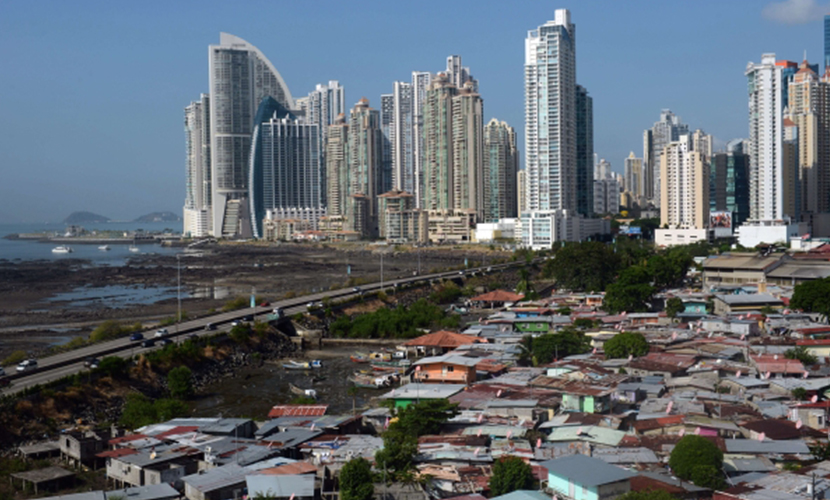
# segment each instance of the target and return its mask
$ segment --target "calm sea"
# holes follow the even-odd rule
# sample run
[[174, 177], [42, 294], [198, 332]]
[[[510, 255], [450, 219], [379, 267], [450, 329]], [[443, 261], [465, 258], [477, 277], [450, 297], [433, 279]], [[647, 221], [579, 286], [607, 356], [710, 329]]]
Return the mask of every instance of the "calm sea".
[[[0, 224], [0, 259], [17, 260], [30, 260], [87, 259], [98, 265], [123, 265], [128, 257], [133, 257], [151, 253], [174, 255], [182, 250], [178, 248], [168, 248], [155, 244], [139, 244], [140, 253], [129, 252], [130, 240], [122, 244], [110, 245], [110, 251], [101, 251], [96, 244], [70, 244], [74, 252], [67, 254], [56, 254], [51, 251], [59, 243], [42, 243], [35, 240], [8, 240], [2, 237], [14, 233], [34, 233], [49, 232], [63, 234], [67, 225], [60, 223], [45, 223], [43, 224]], [[175, 232], [181, 232], [181, 222], [161, 222], [149, 223], [127, 222], [109, 222], [111, 223], [87, 224], [82, 226], [88, 230], [113, 231], [132, 231], [138, 229], [153, 232], [171, 229]]]

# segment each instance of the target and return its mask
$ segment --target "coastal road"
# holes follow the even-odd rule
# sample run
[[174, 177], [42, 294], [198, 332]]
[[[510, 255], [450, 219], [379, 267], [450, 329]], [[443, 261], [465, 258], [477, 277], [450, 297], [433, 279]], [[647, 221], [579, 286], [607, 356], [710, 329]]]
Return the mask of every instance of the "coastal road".
[[[319, 304], [325, 299], [345, 299], [354, 298], [361, 293], [372, 292], [418, 282], [428, 282], [441, 279], [467, 277], [478, 274], [493, 272], [512, 267], [520, 266], [523, 262], [512, 262], [467, 269], [392, 279], [360, 286], [360, 293], [351, 288], [327, 291], [270, 303], [268, 307], [254, 307], [216, 314], [188, 321], [169, 327], [169, 338], [175, 341], [179, 337], [190, 335], [213, 335], [230, 329], [230, 323], [251, 316], [255, 317], [271, 314], [274, 308], [279, 308], [287, 315], [306, 310], [308, 304]], [[5, 367], [7, 374], [11, 380], [11, 385], [0, 390], [4, 394], [11, 394], [33, 386], [47, 383], [84, 370], [83, 361], [91, 357], [101, 358], [105, 356], [116, 355], [123, 357], [130, 357], [143, 351], [161, 348], [157, 346], [147, 348], [141, 347], [141, 342], [129, 340], [129, 336], [38, 359], [38, 368], [22, 373], [17, 373], [14, 366]], [[144, 331], [144, 338], [151, 338], [155, 331]], [[205, 330], [209, 323], [215, 326], [217, 330]]]

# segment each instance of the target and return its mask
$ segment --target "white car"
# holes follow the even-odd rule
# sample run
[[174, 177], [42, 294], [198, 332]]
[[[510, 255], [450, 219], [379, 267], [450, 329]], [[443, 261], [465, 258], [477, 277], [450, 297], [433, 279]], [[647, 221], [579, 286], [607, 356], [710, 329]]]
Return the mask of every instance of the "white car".
[[32, 370], [37, 368], [37, 361], [34, 359], [25, 360], [18, 364], [16, 370], [19, 372], [23, 372]]
[[157, 338], [162, 338], [168, 335], [169, 334], [168, 330], [163, 328], [156, 331], [154, 337]]

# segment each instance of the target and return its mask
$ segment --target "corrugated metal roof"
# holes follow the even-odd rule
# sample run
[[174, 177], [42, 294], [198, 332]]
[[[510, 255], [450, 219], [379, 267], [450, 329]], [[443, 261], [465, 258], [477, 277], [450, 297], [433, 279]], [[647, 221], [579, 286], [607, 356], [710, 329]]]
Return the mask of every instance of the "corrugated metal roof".
[[598, 486], [630, 479], [634, 474], [618, 467], [609, 464], [602, 460], [585, 456], [580, 454], [577, 454], [543, 462], [540, 465], [546, 468], [550, 475], [566, 479], [572, 483], [583, 486]]
[[315, 477], [311, 475], [269, 475], [258, 474], [244, 476], [250, 498], [260, 495], [270, 498], [309, 497], [314, 497], [315, 483]]

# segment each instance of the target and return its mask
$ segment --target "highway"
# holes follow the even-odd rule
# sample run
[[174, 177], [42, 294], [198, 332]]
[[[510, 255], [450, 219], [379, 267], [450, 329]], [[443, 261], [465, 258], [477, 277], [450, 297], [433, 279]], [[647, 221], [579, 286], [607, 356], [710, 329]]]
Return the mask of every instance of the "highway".
[[[355, 298], [359, 293], [373, 292], [402, 285], [451, 278], [465, 277], [521, 265], [520, 261], [467, 269], [400, 278], [360, 286], [360, 292], [355, 292], [354, 288], [347, 288], [332, 290], [274, 302], [265, 307], [246, 308], [199, 318], [168, 327], [170, 334], [166, 337], [172, 340], [193, 334], [198, 336], [215, 334], [228, 331], [232, 322], [252, 315], [255, 317], [270, 314], [276, 308], [280, 308], [286, 316], [307, 310], [307, 305], [311, 303], [320, 304], [324, 299], [335, 300]], [[161, 343], [157, 342], [155, 347], [142, 347], [140, 341], [130, 341], [128, 336], [113, 340], [99, 343], [39, 359], [37, 368], [23, 373], [17, 372], [15, 366], [5, 366], [6, 373], [11, 381], [11, 385], [0, 390], [1, 395], [12, 394], [33, 386], [47, 383], [84, 370], [83, 360], [92, 357], [101, 358], [106, 356], [117, 355], [126, 358], [155, 349], [160, 349]], [[143, 332], [145, 339], [154, 337], [156, 330], [147, 330]], [[204, 329], [209, 322], [215, 325], [215, 330]]]

